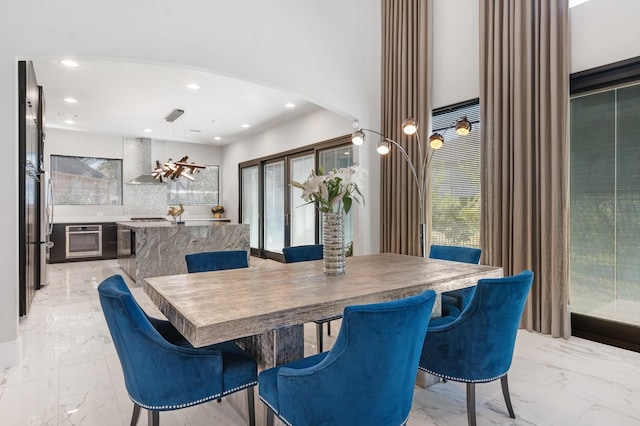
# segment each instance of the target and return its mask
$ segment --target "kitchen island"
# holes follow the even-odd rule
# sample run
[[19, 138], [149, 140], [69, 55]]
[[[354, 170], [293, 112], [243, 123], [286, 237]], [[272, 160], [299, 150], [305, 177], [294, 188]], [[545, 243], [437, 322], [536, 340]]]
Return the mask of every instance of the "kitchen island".
[[145, 277], [150, 277], [183, 274], [187, 273], [185, 255], [197, 252], [231, 250], [246, 250], [249, 257], [250, 224], [233, 224], [220, 221], [204, 221], [189, 221], [184, 224], [178, 225], [173, 222], [143, 221], [127, 221], [117, 222], [118, 230], [118, 262], [121, 268], [134, 280], [140, 285]]

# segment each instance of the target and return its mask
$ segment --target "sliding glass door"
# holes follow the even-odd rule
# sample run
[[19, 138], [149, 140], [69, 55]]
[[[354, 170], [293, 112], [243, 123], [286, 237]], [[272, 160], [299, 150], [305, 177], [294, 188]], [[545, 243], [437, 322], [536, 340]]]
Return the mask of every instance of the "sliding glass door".
[[[316, 222], [315, 205], [306, 203], [301, 197], [303, 191], [289, 184], [290, 216], [290, 237], [289, 246], [293, 246], [310, 244], [314, 244], [316, 240]], [[315, 167], [315, 155], [312, 153], [290, 158], [289, 163], [289, 181], [294, 180], [302, 183], [307, 179], [310, 173]]]
[[638, 261], [638, 248], [640, 244], [640, 169], [637, 164], [640, 157], [640, 125], [638, 119], [640, 112], [640, 84], [614, 88], [575, 97], [571, 100], [571, 188], [570, 192], [571, 244], [571, 262], [570, 275], [572, 312], [602, 319], [640, 326], [640, 265]]
[[241, 204], [242, 208], [241, 212], [242, 222], [250, 225], [250, 245], [252, 254], [258, 254], [261, 246], [260, 241], [260, 203], [259, 196], [260, 192], [259, 183], [259, 165], [255, 164], [241, 169]]
[[279, 159], [265, 164], [263, 169], [264, 219], [264, 252], [281, 253], [285, 243], [285, 203], [286, 195], [285, 191], [287, 184], [285, 181], [285, 159]]
[[[338, 169], [351, 166], [354, 162], [354, 154], [353, 145], [349, 143], [349, 145], [326, 149], [319, 151], [318, 156], [318, 164], [323, 168], [325, 173], [326, 173], [334, 169]], [[353, 253], [353, 213], [350, 211], [344, 218], [345, 221], [344, 226], [346, 250], [347, 256]]]
[[[284, 260], [282, 248], [292, 246], [321, 243], [318, 212], [313, 204], [306, 204], [302, 197], [302, 190], [291, 185], [290, 181], [304, 182], [309, 176], [311, 172], [321, 166], [327, 171], [352, 165], [354, 161], [351, 138], [347, 136], [339, 139], [261, 159], [256, 159], [240, 164], [240, 178], [241, 222], [251, 224], [251, 244], [252, 254], [280, 261]], [[345, 217], [345, 236], [347, 244], [346, 251], [350, 253], [353, 237], [352, 214]]]

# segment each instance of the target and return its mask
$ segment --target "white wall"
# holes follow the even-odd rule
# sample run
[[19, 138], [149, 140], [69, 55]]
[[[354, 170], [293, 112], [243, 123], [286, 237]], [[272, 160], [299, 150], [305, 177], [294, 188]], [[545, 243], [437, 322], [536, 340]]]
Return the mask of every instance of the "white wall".
[[440, 0], [433, 3], [434, 20], [433, 25], [434, 32], [433, 39], [433, 86], [432, 105], [434, 109], [473, 99], [479, 97], [479, 0]]
[[640, 56], [640, 26], [637, 21], [640, 16], [640, 1], [634, 0], [591, 0], [578, 6], [571, 8], [570, 13], [571, 67], [571, 73], [578, 72], [634, 57]]

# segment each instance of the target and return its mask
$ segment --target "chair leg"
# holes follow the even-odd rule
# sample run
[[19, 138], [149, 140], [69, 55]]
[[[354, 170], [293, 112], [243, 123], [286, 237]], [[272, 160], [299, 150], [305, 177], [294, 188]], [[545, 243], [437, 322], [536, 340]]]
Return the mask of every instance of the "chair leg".
[[273, 426], [274, 424], [274, 412], [269, 408], [267, 408], [266, 426]]
[[330, 336], [331, 336], [331, 323], [329, 320], [327, 323], [327, 335]]
[[476, 426], [476, 419], [475, 388], [475, 383], [467, 383], [466, 388], [467, 409], [468, 425], [471, 426]]
[[516, 417], [514, 413], [510, 397], [507, 375], [505, 374], [501, 379], [501, 385], [503, 394], [505, 401], [510, 417], [515, 419]]
[[132, 416], [130, 426], [136, 426], [138, 422], [141, 408], [139, 405], [134, 403], [134, 407]]
[[317, 323], [316, 326], [316, 339], [317, 353], [319, 353], [323, 352], [323, 327], [322, 323]]
[[251, 386], [246, 389], [247, 395], [248, 412], [249, 420], [249, 426], [255, 426], [255, 412], [254, 391], [255, 387]]
[[159, 413], [158, 411], [154, 411], [148, 410], [148, 426], [159, 426]]

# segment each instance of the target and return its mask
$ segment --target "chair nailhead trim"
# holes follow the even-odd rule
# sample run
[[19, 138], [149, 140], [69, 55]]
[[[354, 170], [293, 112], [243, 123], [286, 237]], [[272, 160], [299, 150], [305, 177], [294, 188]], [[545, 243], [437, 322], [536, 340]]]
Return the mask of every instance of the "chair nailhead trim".
[[[278, 418], [285, 422], [287, 426], [293, 426], [287, 419], [281, 416], [278, 412], [270, 403], [260, 396], [261, 401], [264, 403], [276, 414]], [[405, 426], [409, 418], [409, 416], [407, 416], [403, 422], [400, 424]]]
[[245, 385], [233, 388], [227, 391], [213, 395], [190, 402], [182, 404], [173, 405], [153, 406], [143, 404], [137, 401], [129, 395], [130, 399], [136, 404], [145, 409], [155, 411], [166, 411], [179, 409], [188, 407], [199, 404], [228, 395], [237, 391], [256, 385], [258, 381], [254, 381]]
[[262, 401], [264, 403], [273, 411], [276, 416], [280, 419], [288, 426], [293, 426], [286, 418], [282, 417], [276, 409], [267, 401], [261, 396], [260, 397], [260, 398]]
[[423, 367], [419, 366], [419, 369], [426, 372], [436, 376], [450, 380], [467, 383], [484, 383], [493, 381], [503, 377], [506, 373], [495, 377], [484, 379], [471, 380], [463, 379], [455, 377], [434, 372]]

